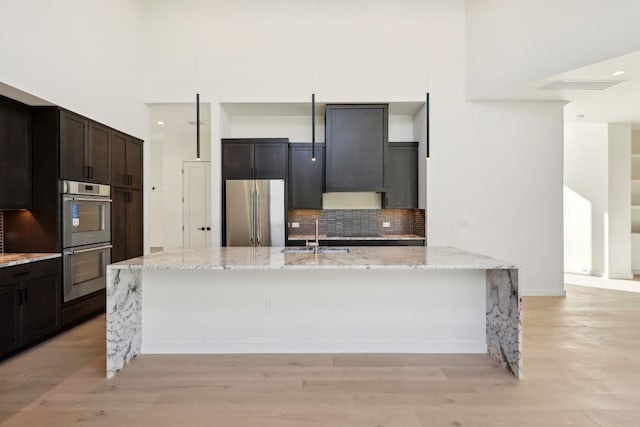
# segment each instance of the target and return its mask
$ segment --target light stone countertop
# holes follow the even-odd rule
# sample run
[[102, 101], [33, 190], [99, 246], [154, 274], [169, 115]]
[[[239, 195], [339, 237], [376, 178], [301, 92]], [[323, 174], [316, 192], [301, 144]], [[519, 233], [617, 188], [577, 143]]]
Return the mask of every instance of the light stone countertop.
[[[351, 236], [347, 237], [343, 236], [329, 236], [325, 234], [318, 235], [319, 240], [389, 240], [425, 240], [425, 237], [420, 236], [411, 234], [387, 234], [380, 236]], [[293, 241], [297, 241], [301, 240], [305, 241], [308, 240], [312, 241], [315, 240], [315, 235], [295, 235], [289, 234], [288, 240]]]
[[349, 247], [349, 253], [283, 253], [283, 247], [230, 247], [203, 249], [179, 249], [161, 252], [120, 262], [109, 266], [118, 269], [164, 270], [210, 270], [233, 269], [247, 270], [258, 269], [270, 270], [329, 269], [351, 269], [356, 270], [379, 269], [421, 269], [428, 270], [483, 269], [487, 270], [519, 268], [516, 264], [469, 252], [452, 247], [395, 246], [391, 247], [370, 247]]
[[0, 253], [0, 268], [8, 267], [18, 265], [34, 262], [61, 257], [61, 253]]

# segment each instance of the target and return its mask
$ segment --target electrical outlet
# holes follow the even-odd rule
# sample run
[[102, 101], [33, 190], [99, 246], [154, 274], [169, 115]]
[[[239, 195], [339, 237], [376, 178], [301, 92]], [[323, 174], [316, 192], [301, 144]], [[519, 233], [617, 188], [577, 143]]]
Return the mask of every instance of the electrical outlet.
[[461, 227], [470, 227], [471, 225], [471, 219], [467, 217], [460, 217], [462, 218], [458, 218], [458, 225]]
[[272, 313], [273, 311], [273, 302], [271, 299], [267, 298], [265, 298], [265, 313]]
[[300, 225], [299, 222], [292, 222], [291, 225], [292, 228], [299, 228]]
[[383, 228], [390, 228], [390, 222], [383, 222], [382, 225]]

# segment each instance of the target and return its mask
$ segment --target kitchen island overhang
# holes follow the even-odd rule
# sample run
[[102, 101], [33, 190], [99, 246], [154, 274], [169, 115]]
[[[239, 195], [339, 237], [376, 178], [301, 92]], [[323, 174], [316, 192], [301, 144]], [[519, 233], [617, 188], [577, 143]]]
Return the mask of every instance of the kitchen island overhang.
[[110, 265], [107, 274], [107, 377], [112, 377], [139, 353], [489, 353], [507, 370], [520, 378], [522, 341], [517, 265], [450, 247], [351, 247], [348, 253], [316, 254], [283, 253], [283, 248], [234, 248], [163, 252]]

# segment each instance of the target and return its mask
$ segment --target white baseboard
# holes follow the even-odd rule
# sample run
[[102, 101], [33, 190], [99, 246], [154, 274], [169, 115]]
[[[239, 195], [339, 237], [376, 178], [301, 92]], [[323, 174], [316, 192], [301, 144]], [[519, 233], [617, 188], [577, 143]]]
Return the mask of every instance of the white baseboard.
[[633, 280], [633, 274], [623, 273], [611, 273], [603, 275], [604, 278], [612, 279], [627, 280]]

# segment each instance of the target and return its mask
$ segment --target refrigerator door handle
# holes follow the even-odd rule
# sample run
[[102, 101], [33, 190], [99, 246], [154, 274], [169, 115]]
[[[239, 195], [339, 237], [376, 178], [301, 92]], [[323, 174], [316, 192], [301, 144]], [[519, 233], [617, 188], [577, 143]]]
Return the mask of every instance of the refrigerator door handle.
[[261, 243], [260, 238], [262, 231], [262, 224], [259, 212], [260, 204], [260, 195], [259, 191], [256, 191], [256, 201], [255, 205], [256, 213], [256, 243], [258, 247]]
[[253, 246], [254, 242], [254, 235], [255, 225], [254, 216], [255, 212], [254, 205], [255, 207], [254, 200], [254, 194], [253, 189], [250, 193], [250, 204], [249, 208], [250, 212], [250, 241]]

